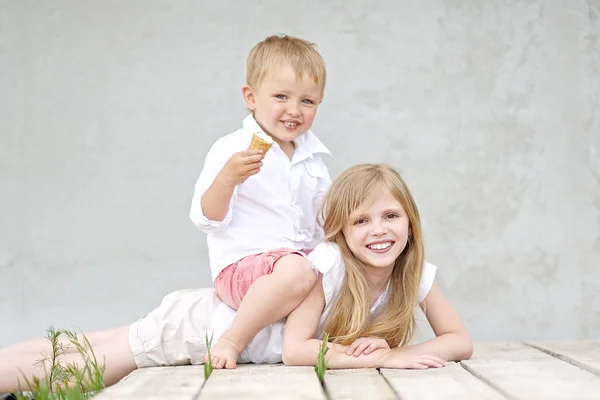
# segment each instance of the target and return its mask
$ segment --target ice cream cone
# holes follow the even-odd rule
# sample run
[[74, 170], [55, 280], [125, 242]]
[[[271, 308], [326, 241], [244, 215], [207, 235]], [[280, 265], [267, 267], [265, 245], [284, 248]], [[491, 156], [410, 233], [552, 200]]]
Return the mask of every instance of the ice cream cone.
[[[251, 143], [249, 147], [249, 149], [258, 149], [263, 150], [263, 154], [267, 154], [266, 153], [271, 147], [273, 143], [273, 140], [269, 137], [261, 137], [259, 133], [254, 133], [252, 137]], [[267, 140], [270, 139], [270, 141]]]

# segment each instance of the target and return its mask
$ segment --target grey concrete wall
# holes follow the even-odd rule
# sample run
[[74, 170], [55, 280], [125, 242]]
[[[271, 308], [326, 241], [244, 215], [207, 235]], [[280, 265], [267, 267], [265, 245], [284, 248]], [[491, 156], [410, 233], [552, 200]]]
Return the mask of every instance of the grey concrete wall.
[[423, 214], [429, 260], [439, 266], [439, 281], [466, 321], [476, 340], [597, 338], [600, 327], [600, 1], [355, 1], [196, 1], [0, 1], [0, 345], [42, 335], [46, 325], [100, 329], [130, 322], [152, 309], [171, 289], [210, 285], [205, 238], [188, 219], [189, 201], [207, 149], [215, 139], [237, 128], [245, 113], [241, 95], [245, 58], [252, 45], [272, 33], [289, 33], [317, 42], [328, 64], [329, 84], [314, 129], [335, 153], [329, 164], [333, 176], [357, 162], [385, 161], [396, 166], [409, 182]]

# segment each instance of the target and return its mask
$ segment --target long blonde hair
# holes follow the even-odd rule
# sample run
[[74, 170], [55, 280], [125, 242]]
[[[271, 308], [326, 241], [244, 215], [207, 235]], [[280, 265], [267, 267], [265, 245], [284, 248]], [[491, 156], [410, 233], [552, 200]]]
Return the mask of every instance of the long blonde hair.
[[[391, 347], [407, 344], [413, 337], [415, 329], [414, 309], [418, 301], [418, 293], [424, 258], [424, 248], [419, 213], [413, 198], [405, 182], [393, 168], [384, 164], [365, 164], [352, 167], [341, 174], [332, 184], [319, 211], [319, 222], [323, 227], [325, 234], [325, 240], [337, 244], [346, 267], [343, 285], [330, 314], [325, 330], [335, 343], [348, 344], [361, 337], [373, 336], [385, 339]], [[392, 273], [386, 305], [382, 313], [372, 319], [370, 311], [371, 307], [371, 290], [364, 263], [357, 258], [351, 251], [344, 236], [344, 229], [349, 226], [351, 213], [359, 207], [370, 197], [371, 193], [383, 186], [388, 189], [394, 197], [403, 207], [409, 219], [409, 234], [406, 247], [396, 260]]]

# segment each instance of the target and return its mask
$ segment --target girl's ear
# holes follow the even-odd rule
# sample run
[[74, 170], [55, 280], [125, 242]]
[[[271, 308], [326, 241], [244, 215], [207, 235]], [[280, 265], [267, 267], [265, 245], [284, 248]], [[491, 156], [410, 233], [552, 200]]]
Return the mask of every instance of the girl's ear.
[[255, 94], [253, 88], [246, 84], [245, 83], [242, 87], [242, 92], [243, 98], [247, 108], [251, 111], [253, 111], [256, 109]]

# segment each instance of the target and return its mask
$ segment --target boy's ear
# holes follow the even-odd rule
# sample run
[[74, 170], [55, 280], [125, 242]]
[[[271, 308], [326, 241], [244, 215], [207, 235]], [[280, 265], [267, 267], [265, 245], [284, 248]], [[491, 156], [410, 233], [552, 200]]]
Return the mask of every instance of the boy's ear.
[[249, 85], [245, 84], [242, 87], [242, 92], [243, 98], [247, 108], [251, 111], [254, 111], [256, 108], [255, 98], [254, 91]]

